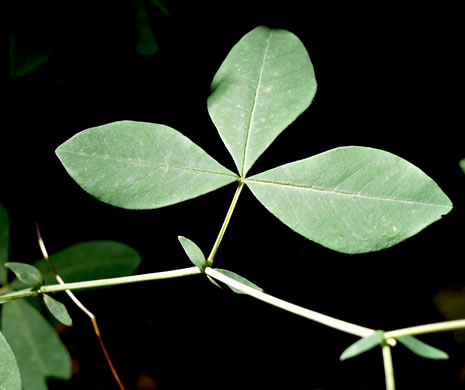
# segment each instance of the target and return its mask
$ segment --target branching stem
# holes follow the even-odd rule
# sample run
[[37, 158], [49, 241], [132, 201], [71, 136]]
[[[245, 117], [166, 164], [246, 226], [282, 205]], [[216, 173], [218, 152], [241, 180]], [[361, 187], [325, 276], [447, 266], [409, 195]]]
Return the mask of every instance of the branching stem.
[[351, 334], [361, 337], [367, 336], [374, 332], [374, 330], [334, 318], [299, 306], [270, 295], [243, 284], [233, 279], [228, 277], [212, 268], [207, 267], [204, 272], [211, 277], [220, 281], [255, 298], [272, 305], [295, 314], [336, 329]]

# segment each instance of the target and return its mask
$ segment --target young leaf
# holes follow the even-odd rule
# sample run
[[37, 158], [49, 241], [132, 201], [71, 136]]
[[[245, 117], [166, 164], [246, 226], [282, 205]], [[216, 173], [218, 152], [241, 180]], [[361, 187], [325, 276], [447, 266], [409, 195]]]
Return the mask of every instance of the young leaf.
[[129, 209], [154, 209], [191, 199], [222, 187], [237, 180], [237, 175], [222, 166], [194, 143], [177, 131], [169, 127], [157, 124], [128, 121], [122, 121], [88, 129], [77, 134], [60, 146], [56, 152], [67, 171], [80, 186], [96, 198], [113, 205]]
[[7, 341], [4, 337], [0, 331], [0, 389], [11, 390], [22, 390], [21, 379], [19, 370], [17, 362], [13, 352]]
[[63, 379], [69, 379], [71, 375], [71, 359], [68, 352], [62, 343], [54, 329], [36, 309], [23, 300], [16, 300], [3, 306], [2, 325], [3, 334], [8, 341], [16, 357], [19, 367], [23, 384], [24, 390], [47, 390], [46, 377], [52, 377]]
[[221, 285], [214, 279], [208, 275], [207, 274], [207, 279], [214, 285], [219, 288], [222, 289]]
[[410, 336], [405, 336], [397, 338], [398, 343], [399, 342], [416, 354], [422, 357], [432, 359], [447, 359], [449, 358], [448, 354], [421, 341], [414, 337]]
[[383, 342], [384, 338], [384, 331], [379, 330], [367, 336], [360, 339], [347, 348], [341, 355], [340, 358], [341, 361], [354, 357], [363, 353], [379, 345]]
[[[66, 283], [76, 282], [97, 279], [101, 279], [131, 275], [140, 265], [141, 259], [139, 253], [132, 248], [119, 242], [111, 241], [91, 241], [73, 245], [51, 255], [50, 258], [57, 271]], [[40, 270], [44, 278], [45, 284], [52, 284], [56, 283], [55, 276], [48, 265], [46, 261], [43, 259], [34, 263], [34, 266]], [[21, 288], [16, 280], [13, 284], [13, 288]]]
[[211, 86], [211, 94], [208, 100], [209, 113], [234, 161], [239, 172], [243, 178], [259, 156], [264, 152], [277, 136], [309, 106], [316, 92], [316, 82], [313, 67], [307, 52], [301, 41], [293, 34], [284, 30], [270, 29], [261, 25], [247, 34], [235, 45], [226, 58], [215, 76]]
[[247, 184], [258, 199], [266, 208], [284, 223], [305, 237], [334, 250], [346, 253], [361, 253], [379, 250], [390, 247], [412, 236], [447, 213], [452, 209], [452, 203], [433, 180], [419, 169], [405, 160], [390, 153], [372, 148], [351, 146], [334, 149], [306, 159], [281, 166], [249, 178]]
[[31, 265], [17, 262], [9, 262], [4, 265], [15, 273], [16, 277], [22, 282], [29, 287], [35, 288], [40, 287], [43, 283], [43, 277], [40, 271], [35, 267]]
[[[262, 289], [253, 283], [239, 275], [233, 272], [228, 270], [215, 268], [215, 270], [230, 278], [247, 286], [263, 292], [263, 289]], [[235, 288], [228, 285], [229, 288], [234, 292], [240, 294], [244, 294], [243, 292]]]
[[58, 321], [67, 326], [72, 326], [72, 320], [64, 304], [63, 304], [57, 300], [46, 294], [43, 294], [43, 299], [45, 304], [47, 308], [50, 312]]
[[179, 236], [178, 238], [183, 248], [191, 262], [200, 269], [204, 271], [207, 261], [203, 253], [199, 247], [195, 243], [183, 236]]
[[7, 270], [4, 264], [8, 261], [9, 237], [9, 220], [7, 212], [4, 207], [0, 203], [0, 285], [7, 284]]

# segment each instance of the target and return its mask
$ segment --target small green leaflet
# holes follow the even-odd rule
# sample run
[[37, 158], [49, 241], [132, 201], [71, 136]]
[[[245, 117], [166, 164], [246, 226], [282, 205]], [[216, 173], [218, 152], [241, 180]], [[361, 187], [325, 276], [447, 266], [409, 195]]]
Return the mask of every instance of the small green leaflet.
[[43, 283], [43, 277], [40, 271], [35, 267], [31, 265], [17, 262], [9, 262], [4, 265], [14, 272], [18, 279], [28, 287], [36, 288], [40, 287]]
[[23, 300], [16, 300], [3, 306], [2, 321], [2, 331], [16, 357], [20, 371], [24, 390], [47, 390], [46, 378], [51, 377], [62, 379], [69, 379], [71, 375], [71, 357], [53, 328], [37, 310]]
[[447, 359], [449, 358], [448, 354], [421, 341], [414, 337], [410, 336], [397, 337], [397, 341], [416, 354], [422, 357], [432, 359]]
[[208, 111], [241, 176], [245, 177], [252, 165], [282, 131], [288, 127], [310, 104], [315, 94], [317, 85], [312, 64], [306, 49], [300, 40], [293, 34], [288, 31], [268, 28], [261, 25], [245, 35], [232, 49], [224, 61], [214, 78], [211, 87], [211, 94], [208, 100]]
[[184, 250], [191, 262], [201, 270], [203, 271], [206, 267], [207, 261], [203, 253], [199, 247], [195, 243], [183, 236], [179, 236], [178, 238]]
[[19, 370], [17, 362], [13, 352], [7, 341], [4, 337], [0, 331], [0, 390], [22, 390], [21, 379]]
[[9, 239], [9, 221], [8, 214], [5, 208], [0, 203], [0, 285], [7, 284], [7, 270], [4, 265], [8, 261]]
[[347, 348], [341, 355], [340, 358], [341, 361], [354, 357], [374, 348], [379, 345], [384, 341], [384, 331], [378, 330], [367, 336], [360, 339]]
[[129, 209], [155, 209], [191, 199], [222, 187], [238, 180], [237, 175], [222, 166], [199, 147], [179, 132], [169, 127], [157, 124], [129, 121], [120, 121], [82, 131], [71, 138], [59, 147], [56, 152], [62, 163], [70, 175], [82, 188], [98, 199], [113, 205]]
[[[215, 268], [215, 270], [228, 277], [234, 280], [247, 286], [255, 289], [259, 291], [263, 292], [263, 289], [262, 289], [253, 283], [239, 275], [233, 272], [228, 270]], [[229, 288], [234, 292], [240, 294], [245, 294], [240, 290], [238, 289], [228, 285]], [[213, 283], [216, 284], [217, 286], [217, 283]]]
[[67, 326], [72, 326], [72, 320], [64, 304], [63, 304], [57, 300], [46, 294], [43, 294], [43, 299], [45, 304], [47, 308], [50, 312], [58, 321]]
[[295, 231], [307, 238], [337, 251], [345, 253], [362, 253], [379, 250], [390, 247], [412, 236], [447, 213], [452, 209], [452, 203], [435, 182], [418, 168], [405, 160], [390, 153], [372, 148], [351, 146], [337, 148], [306, 159], [283, 165], [247, 179], [247, 184], [259, 201], [273, 214]]

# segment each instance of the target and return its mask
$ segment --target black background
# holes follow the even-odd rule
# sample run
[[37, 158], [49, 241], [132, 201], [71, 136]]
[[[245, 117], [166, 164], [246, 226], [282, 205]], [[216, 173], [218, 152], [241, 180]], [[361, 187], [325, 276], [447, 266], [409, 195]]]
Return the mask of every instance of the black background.
[[[189, 267], [176, 236], [187, 236], [209, 253], [234, 193], [234, 185], [181, 204], [150, 211], [128, 211], [100, 203], [82, 190], [67, 174], [54, 153], [55, 148], [80, 130], [118, 120], [128, 119], [166, 124], [180, 131], [231, 170], [235, 167], [208, 115], [206, 102], [212, 77], [233, 45], [257, 25], [288, 29], [300, 37], [312, 59], [319, 87], [312, 105], [276, 141], [256, 163], [250, 174], [343, 145], [363, 145], [387, 150], [412, 162], [434, 179], [455, 204], [452, 213], [400, 245], [378, 253], [355, 256], [337, 254], [293, 233], [264, 209], [247, 189], [243, 192], [215, 262], [218, 267], [230, 269], [250, 279], [271, 294], [312, 309], [375, 329], [391, 329], [445, 320], [433, 299], [443, 289], [459, 289], [465, 284], [462, 245], [465, 210], [465, 176], [457, 164], [465, 156], [462, 119], [463, 85], [461, 54], [463, 32], [457, 9], [446, 6], [408, 6], [381, 2], [370, 5], [344, 5], [334, 2], [287, 1], [283, 2], [199, 2], [163, 1], [170, 13], [169, 17], [147, 2], [148, 17], [160, 50], [149, 57], [136, 53], [137, 34], [134, 1], [42, 2], [10, 1], [8, 32], [29, 46], [50, 52], [49, 61], [22, 77], [4, 76], [4, 120], [0, 136], [1, 201], [9, 212], [11, 221], [11, 260], [30, 262], [40, 257], [34, 229], [35, 220], [40, 223], [49, 253], [85, 240], [108, 239], [123, 241], [140, 251], [143, 261], [138, 273]], [[127, 389], [384, 389], [384, 378], [381, 354], [377, 349], [341, 364], [337, 358], [356, 338], [281, 311], [253, 299], [218, 289], [200, 276], [78, 293], [80, 297], [98, 317], [108, 347]], [[456, 333], [448, 332], [420, 337], [451, 354], [449, 362], [424, 360], [398, 347], [393, 352], [398, 389], [463, 389], [465, 353]], [[87, 317], [71, 306], [74, 326], [61, 333], [75, 360], [76, 374], [70, 383], [50, 380], [50, 389], [116, 389]], [[153, 379], [143, 388], [142, 376]]]

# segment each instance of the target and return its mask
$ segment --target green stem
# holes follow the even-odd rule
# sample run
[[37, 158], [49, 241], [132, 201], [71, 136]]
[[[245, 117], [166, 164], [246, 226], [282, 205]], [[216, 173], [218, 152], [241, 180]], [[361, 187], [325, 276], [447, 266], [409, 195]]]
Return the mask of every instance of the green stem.
[[133, 283], [186, 276], [200, 274], [202, 271], [197, 267], [191, 267], [175, 270], [122, 277], [96, 280], [71, 283], [48, 285], [42, 286], [39, 291], [35, 291], [29, 288], [12, 293], [0, 296], [0, 303], [8, 302], [8, 301], [34, 295], [38, 295], [38, 293], [50, 293], [68, 290], [79, 290], [93, 288], [112, 286]]
[[429, 324], [405, 328], [387, 332], [385, 332], [385, 338], [396, 338], [404, 336], [409, 336], [436, 332], [456, 330], [461, 329], [465, 329], [465, 318], [460, 320], [448, 321]]
[[275, 297], [253, 288], [226, 276], [212, 268], [207, 267], [204, 272], [211, 277], [220, 281], [255, 298], [272, 305], [287, 311], [314, 321], [341, 331], [361, 337], [367, 336], [373, 333], [374, 330], [328, 316], [296, 305]]
[[393, 363], [391, 351], [391, 348], [387, 342], [386, 342], [382, 344], [382, 349], [384, 368], [385, 376], [386, 390], [395, 390], [395, 383], [394, 376]]
[[35, 290], [31, 288], [21, 290], [6, 294], [0, 296], [0, 304], [8, 302], [14, 300], [31, 296], [39, 295], [38, 291]]
[[217, 238], [210, 254], [207, 261], [207, 266], [212, 266], [214, 258], [225, 233], [225, 232], [237, 203], [238, 199], [243, 188], [245, 184], [245, 181], [240, 181], [226, 216]]

